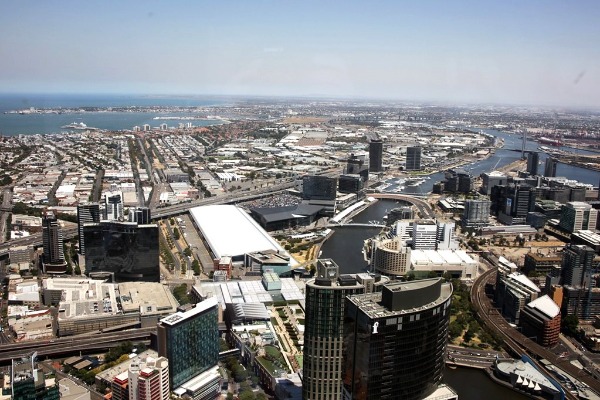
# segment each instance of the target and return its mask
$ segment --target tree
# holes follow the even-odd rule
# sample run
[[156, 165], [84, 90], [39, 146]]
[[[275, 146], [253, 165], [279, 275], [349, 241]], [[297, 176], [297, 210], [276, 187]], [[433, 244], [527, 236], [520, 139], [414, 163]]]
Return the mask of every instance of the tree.
[[579, 320], [577, 316], [572, 314], [570, 314], [563, 318], [561, 322], [561, 326], [563, 333], [564, 333], [569, 336], [574, 337], [577, 335], [578, 330]]
[[175, 240], [179, 240], [181, 236], [180, 235], [179, 229], [178, 228], [174, 228], [173, 231], [173, 236]]
[[190, 247], [186, 247], [183, 252], [184, 254], [185, 255], [189, 257], [192, 255], [192, 251], [191, 251]]

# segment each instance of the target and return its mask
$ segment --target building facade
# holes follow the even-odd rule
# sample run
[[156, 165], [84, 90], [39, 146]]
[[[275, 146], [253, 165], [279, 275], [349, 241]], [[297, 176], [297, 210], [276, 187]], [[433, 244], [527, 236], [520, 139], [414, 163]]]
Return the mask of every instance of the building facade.
[[43, 260], [44, 272], [49, 273], [66, 273], [67, 265], [64, 255], [63, 244], [64, 243], [62, 230], [56, 217], [53, 212], [48, 211], [43, 215], [42, 222], [43, 252]]
[[379, 139], [372, 139], [369, 144], [369, 171], [373, 173], [383, 172], [383, 141]]
[[214, 296], [199, 303], [193, 308], [185, 312], [176, 313], [160, 320], [157, 331], [158, 337], [158, 350], [159, 356], [168, 358], [170, 386], [174, 389], [179, 387], [186, 382], [207, 371], [217, 365], [219, 354], [218, 311], [218, 301]]
[[100, 223], [84, 224], [84, 233], [86, 274], [90, 276], [111, 276], [115, 282], [137, 281], [160, 282], [159, 257], [159, 233], [157, 224], [140, 225], [136, 223], [112, 221], [101, 221]]
[[356, 400], [378, 399], [422, 399], [434, 392], [441, 383], [444, 366], [444, 356], [447, 342], [452, 288], [451, 283], [444, 283], [442, 278], [408, 282], [402, 282], [385, 285], [381, 293], [351, 295], [347, 299], [344, 327], [344, 345], [345, 349], [343, 383], [344, 398]]
[[491, 205], [491, 201], [487, 200], [466, 200], [464, 206], [464, 211], [462, 217], [462, 223], [463, 227], [468, 228], [477, 228], [489, 225], [489, 221]]
[[79, 204], [77, 207], [77, 217], [78, 229], [79, 239], [78, 237], [79, 245], [79, 250], [81, 255], [85, 255], [85, 248], [83, 226], [87, 223], [96, 223], [100, 222], [100, 203], [86, 203], [84, 204]]
[[422, 152], [422, 148], [419, 146], [409, 146], [406, 150], [406, 157], [405, 170], [421, 170], [422, 168], [421, 162]]
[[593, 208], [590, 204], [582, 202], [569, 202], [563, 207], [559, 224], [559, 227], [570, 233], [581, 230], [593, 230], [595, 229], [598, 216], [598, 210]]
[[353, 277], [346, 275], [339, 275], [339, 267], [331, 260], [326, 259], [317, 261], [317, 270], [315, 278], [306, 283], [305, 329], [304, 338], [303, 367], [303, 383], [302, 388], [304, 400], [341, 400], [341, 381], [343, 370], [343, 327], [345, 315], [345, 296], [364, 292], [364, 286]]

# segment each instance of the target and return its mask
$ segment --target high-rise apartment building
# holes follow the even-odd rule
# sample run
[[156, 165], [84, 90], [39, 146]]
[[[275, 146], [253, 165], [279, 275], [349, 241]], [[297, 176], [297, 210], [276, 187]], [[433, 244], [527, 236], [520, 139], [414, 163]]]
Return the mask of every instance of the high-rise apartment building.
[[382, 172], [383, 170], [383, 141], [380, 139], [372, 139], [369, 144], [369, 171], [373, 173]]
[[65, 273], [67, 266], [64, 255], [63, 242], [63, 234], [57, 218], [52, 211], [46, 211], [43, 216], [42, 221], [43, 255], [43, 260], [44, 272], [49, 273]]
[[[185, 312], [178, 312], [160, 320], [157, 328], [158, 340], [158, 352], [160, 356], [168, 358], [170, 381], [170, 387], [174, 389], [216, 366], [218, 362], [219, 352], [218, 311], [218, 302], [216, 297], [211, 297], [201, 302], [196, 304], [195, 307]], [[216, 394], [219, 390], [218, 382], [205, 390]]]
[[432, 394], [441, 383], [444, 366], [444, 356], [447, 342], [452, 288], [451, 283], [443, 283], [443, 279], [438, 278], [407, 282], [401, 282], [384, 285], [381, 293], [359, 294], [348, 296], [346, 302], [344, 326], [343, 397], [350, 399], [422, 399]]
[[86, 203], [77, 205], [77, 217], [78, 229], [79, 239], [78, 237], [80, 254], [85, 256], [85, 248], [83, 226], [87, 223], [96, 223], [100, 222], [100, 207], [99, 203]]
[[421, 146], [408, 146], [406, 152], [406, 157], [405, 170], [421, 170], [422, 168], [421, 162], [422, 150]]
[[463, 227], [468, 228], [477, 228], [488, 225], [489, 221], [491, 205], [491, 201], [487, 200], [466, 200], [462, 217], [462, 223]]
[[159, 282], [160, 278], [159, 259], [159, 233], [157, 224], [138, 225], [137, 223], [112, 221], [102, 221], [98, 223], [84, 224], [85, 261], [86, 273], [90, 276], [112, 276], [116, 282], [137, 281]]
[[364, 286], [351, 275], [339, 275], [339, 268], [330, 258], [317, 261], [317, 270], [315, 278], [306, 283], [306, 312], [304, 340], [303, 367], [303, 400], [341, 400], [341, 379], [344, 368], [343, 361], [343, 330], [345, 311], [345, 300], [346, 296], [365, 292]]
[[134, 360], [130, 366], [128, 372], [129, 400], [135, 400], [139, 399], [150, 400], [167, 400], [170, 398], [169, 371], [168, 360], [164, 357], [160, 357], [156, 359], [149, 357], [144, 360]]

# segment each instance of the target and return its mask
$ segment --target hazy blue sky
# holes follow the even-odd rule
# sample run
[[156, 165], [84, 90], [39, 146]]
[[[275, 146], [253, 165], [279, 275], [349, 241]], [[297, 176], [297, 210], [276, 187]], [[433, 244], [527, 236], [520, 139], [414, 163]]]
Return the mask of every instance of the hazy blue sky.
[[451, 101], [517, 103], [600, 107], [600, 1], [318, 1], [87, 1], [4, 1], [0, 8], [0, 92], [31, 92], [298, 95], [342, 96]]

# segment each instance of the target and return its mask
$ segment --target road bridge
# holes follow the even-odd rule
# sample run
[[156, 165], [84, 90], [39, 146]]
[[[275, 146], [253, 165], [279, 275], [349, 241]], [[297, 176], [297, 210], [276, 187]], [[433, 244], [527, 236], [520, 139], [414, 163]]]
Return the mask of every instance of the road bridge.
[[428, 218], [433, 219], [436, 217], [434, 212], [432, 208], [427, 201], [421, 198], [415, 196], [403, 194], [389, 193], [374, 193], [369, 196], [378, 199], [387, 199], [403, 201], [414, 205], [417, 209], [422, 218]]

